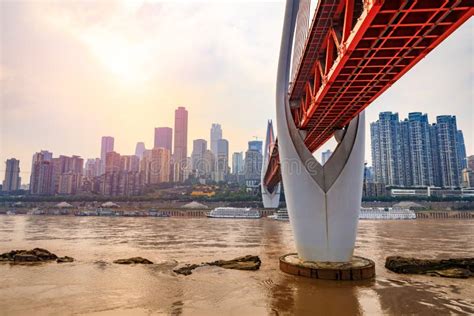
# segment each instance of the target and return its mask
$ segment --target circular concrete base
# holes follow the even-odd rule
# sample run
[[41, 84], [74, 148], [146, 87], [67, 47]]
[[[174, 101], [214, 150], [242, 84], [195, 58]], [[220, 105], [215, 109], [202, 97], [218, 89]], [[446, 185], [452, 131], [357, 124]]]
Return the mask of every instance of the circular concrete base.
[[291, 253], [280, 257], [280, 270], [286, 273], [294, 275], [318, 279], [331, 280], [364, 280], [373, 278], [375, 275], [375, 264], [372, 260], [357, 256], [353, 256], [351, 262], [321, 262], [303, 261], [298, 257], [296, 253]]

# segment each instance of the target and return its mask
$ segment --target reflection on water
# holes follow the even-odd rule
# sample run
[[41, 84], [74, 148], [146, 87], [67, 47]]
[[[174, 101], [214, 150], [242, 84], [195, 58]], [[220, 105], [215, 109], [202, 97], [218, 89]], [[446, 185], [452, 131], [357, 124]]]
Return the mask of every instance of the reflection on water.
[[[200, 218], [187, 219], [162, 218], [64, 217], [30, 216], [0, 216], [0, 252], [23, 248], [44, 247], [59, 255], [68, 255], [77, 259], [75, 263], [59, 265], [54, 263], [30, 267], [0, 264], [0, 314], [82, 314], [113, 315], [144, 314], [200, 315], [245, 314], [253, 315], [284, 314], [308, 315], [316, 312], [325, 315], [366, 314], [421, 314], [474, 313], [474, 281], [464, 280], [398, 275], [386, 270], [383, 265], [386, 256], [395, 254], [425, 257], [472, 256], [474, 248], [474, 221], [361, 221], [359, 227], [356, 254], [368, 257], [376, 261], [376, 280], [360, 282], [339, 282], [305, 279], [281, 273], [278, 268], [278, 256], [294, 251], [292, 234], [288, 223], [265, 219], [257, 220], [227, 220]], [[174, 275], [172, 269], [182, 263], [197, 263], [219, 259], [228, 259], [245, 254], [258, 254], [262, 260], [261, 270], [255, 272], [226, 270], [215, 267], [201, 267], [188, 277]], [[123, 266], [111, 264], [112, 260], [132, 256], [143, 256], [157, 263], [151, 266]]]

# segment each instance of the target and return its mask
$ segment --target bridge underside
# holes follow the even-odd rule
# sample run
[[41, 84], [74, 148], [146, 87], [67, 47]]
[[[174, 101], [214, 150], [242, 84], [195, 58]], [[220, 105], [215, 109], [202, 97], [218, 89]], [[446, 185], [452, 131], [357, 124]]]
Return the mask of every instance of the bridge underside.
[[[303, 131], [304, 141], [310, 151], [314, 152], [331, 137], [335, 131], [344, 127], [373, 101], [470, 17], [474, 14], [472, 1], [436, 0], [417, 1], [385, 0], [359, 1], [351, 0], [329, 1], [320, 0], [306, 42], [304, 52], [293, 82], [290, 86], [290, 103], [293, 118], [298, 129]], [[278, 145], [273, 146], [271, 158], [263, 181], [270, 191], [281, 181]]]

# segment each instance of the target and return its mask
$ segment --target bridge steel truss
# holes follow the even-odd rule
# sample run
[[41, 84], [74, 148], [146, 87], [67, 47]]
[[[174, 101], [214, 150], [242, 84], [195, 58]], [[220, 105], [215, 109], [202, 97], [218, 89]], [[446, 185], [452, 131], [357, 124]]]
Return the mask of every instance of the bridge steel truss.
[[[319, 0], [306, 41], [305, 48], [289, 90], [289, 99], [292, 116], [297, 128], [303, 133], [305, 145], [312, 153], [333, 136], [334, 132], [346, 126], [373, 101], [474, 14], [474, 1], [466, 0]], [[273, 148], [264, 179], [265, 184], [270, 193], [281, 180], [278, 141]]]

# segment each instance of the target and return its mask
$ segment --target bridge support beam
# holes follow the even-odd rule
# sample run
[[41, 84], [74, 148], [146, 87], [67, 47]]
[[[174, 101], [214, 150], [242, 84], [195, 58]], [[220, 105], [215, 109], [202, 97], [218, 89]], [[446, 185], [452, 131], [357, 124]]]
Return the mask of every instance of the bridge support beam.
[[263, 183], [263, 180], [262, 182], [261, 188], [262, 192], [262, 199], [264, 208], [278, 208], [280, 203], [280, 189], [281, 185], [279, 184], [277, 185], [272, 193], [269, 192], [267, 188]]
[[317, 161], [304, 143], [304, 132], [297, 129], [292, 116], [287, 94], [293, 37], [298, 9], [298, 0], [287, 0], [278, 68], [276, 96], [277, 128], [279, 143], [279, 152], [282, 175], [288, 211], [294, 235], [298, 255], [301, 260], [308, 261], [349, 262], [352, 257], [355, 242], [362, 191], [364, 160], [364, 150], [365, 118], [363, 113], [353, 119], [347, 127], [334, 133], [339, 143], [332, 156], [324, 166]]

